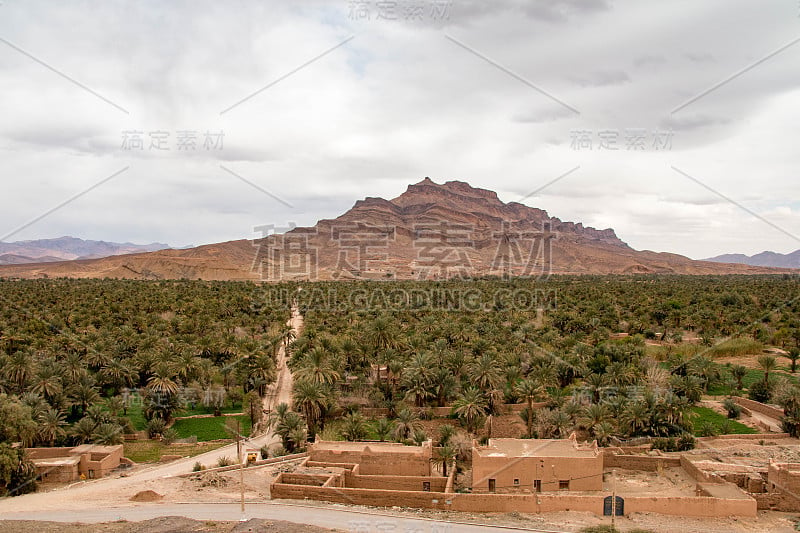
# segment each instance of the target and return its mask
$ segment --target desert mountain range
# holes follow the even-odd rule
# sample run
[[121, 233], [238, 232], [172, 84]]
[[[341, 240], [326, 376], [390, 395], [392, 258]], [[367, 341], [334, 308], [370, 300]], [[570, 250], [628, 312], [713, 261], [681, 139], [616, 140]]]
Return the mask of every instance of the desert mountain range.
[[144, 245], [138, 245], [130, 243], [120, 243], [82, 239], [66, 236], [60, 238], [22, 241], [8, 243], [0, 241], [0, 265], [50, 262], [79, 259], [94, 259], [116, 255], [155, 251], [170, 248], [168, 244], [156, 243]]
[[336, 219], [320, 220], [314, 227], [296, 228], [282, 234], [274, 234], [255, 241], [239, 240], [179, 250], [172, 249], [91, 259], [0, 266], [0, 277], [38, 278], [42, 277], [239, 280], [324, 279], [440, 279], [448, 277], [489, 275], [538, 276], [545, 274], [620, 274], [643, 273], [704, 274], [736, 274], [778, 273], [783, 270], [746, 265], [697, 261], [676, 254], [634, 250], [619, 238], [613, 229], [596, 229], [550, 216], [546, 211], [514, 202], [504, 203], [491, 191], [472, 187], [465, 182], [449, 181], [440, 185], [426, 178], [393, 200], [366, 197]]
[[773, 267], [782, 268], [791, 268], [796, 269], [800, 268], [800, 250], [786, 254], [779, 253], [770, 251], [766, 251], [750, 256], [743, 254], [725, 254], [707, 259], [704, 261], [744, 264], [755, 266]]

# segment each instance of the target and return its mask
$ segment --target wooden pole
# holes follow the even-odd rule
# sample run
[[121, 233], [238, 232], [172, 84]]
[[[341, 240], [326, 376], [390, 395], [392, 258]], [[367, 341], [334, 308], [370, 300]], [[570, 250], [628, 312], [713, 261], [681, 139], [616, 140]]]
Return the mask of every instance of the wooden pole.
[[244, 521], [245, 519], [245, 511], [244, 488], [244, 462], [242, 456], [241, 448], [241, 444], [240, 422], [237, 417], [237, 445], [238, 455], [240, 466], [240, 493], [241, 511], [242, 515], [241, 520]]

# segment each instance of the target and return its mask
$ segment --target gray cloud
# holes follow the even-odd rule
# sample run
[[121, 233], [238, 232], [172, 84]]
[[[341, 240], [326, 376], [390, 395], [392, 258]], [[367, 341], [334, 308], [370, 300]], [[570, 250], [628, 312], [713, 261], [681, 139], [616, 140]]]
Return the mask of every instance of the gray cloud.
[[[800, 48], [790, 48], [672, 115], [672, 109], [796, 37], [797, 22], [779, 2], [683, 4], [573, 0], [539, 2], [454, 0], [447, 20], [367, 21], [350, 18], [348, 1], [302, 0], [294, 3], [243, 1], [233, 7], [215, 2], [118, 4], [84, 0], [63, 4], [35, 0], [3, 4], [0, 35], [131, 111], [127, 116], [9, 47], [0, 46], [2, 183], [4, 203], [0, 226], [13, 229], [126, 165], [131, 170], [24, 231], [18, 238], [43, 238], [68, 233], [87, 238], [134, 242], [205, 243], [251, 236], [254, 225], [293, 222], [303, 226], [338, 215], [363, 196], [395, 197], [420, 178], [458, 179], [499, 192], [509, 202], [579, 165], [580, 169], [525, 203], [548, 210], [552, 215], [600, 227], [612, 227], [632, 246], [706, 257], [725, 252], [787, 251], [796, 244], [669, 169], [673, 164], [760, 213], [778, 209], [781, 225], [800, 233], [800, 209], [782, 210], [786, 198], [800, 198], [794, 117], [800, 112], [795, 67]], [[122, 130], [132, 129], [178, 131], [225, 131], [225, 149], [214, 151], [127, 152], [120, 148]], [[614, 151], [574, 150], [569, 131], [625, 129], [674, 129], [672, 150]], [[292, 204], [293, 210], [219, 170], [222, 164]], [[504, 71], [445, 39], [449, 34], [508, 70]], [[578, 116], [518, 79], [522, 78], [581, 111]], [[277, 80], [281, 80], [223, 116], [219, 111]], [[308, 62], [353, 34], [353, 40], [317, 60]]]

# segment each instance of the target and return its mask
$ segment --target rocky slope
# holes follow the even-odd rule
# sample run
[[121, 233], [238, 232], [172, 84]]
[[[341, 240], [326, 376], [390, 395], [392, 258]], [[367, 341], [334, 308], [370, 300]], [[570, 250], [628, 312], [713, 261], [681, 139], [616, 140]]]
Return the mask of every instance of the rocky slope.
[[297, 228], [283, 235], [272, 235], [255, 242], [242, 240], [181, 250], [166, 250], [96, 259], [0, 267], [0, 277], [53, 277], [165, 279], [259, 280], [304, 279], [432, 279], [485, 275], [540, 276], [548, 273], [581, 274], [671, 273], [680, 274], [749, 274], [782, 272], [761, 267], [697, 261], [675, 254], [637, 251], [618, 238], [613, 229], [597, 229], [552, 217], [545, 211], [518, 203], [503, 203], [493, 191], [475, 188], [464, 182], [452, 181], [438, 185], [426, 177], [395, 199], [367, 198], [336, 219], [321, 220], [312, 228]]

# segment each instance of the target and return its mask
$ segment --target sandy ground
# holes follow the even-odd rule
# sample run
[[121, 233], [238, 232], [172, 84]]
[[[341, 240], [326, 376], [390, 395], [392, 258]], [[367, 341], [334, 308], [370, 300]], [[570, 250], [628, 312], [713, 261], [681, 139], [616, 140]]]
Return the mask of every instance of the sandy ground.
[[22, 533], [171, 533], [183, 532], [240, 533], [249, 532], [258, 533], [277, 532], [300, 533], [312, 533], [336, 531], [313, 526], [295, 524], [290, 522], [259, 519], [251, 519], [245, 522], [231, 522], [199, 521], [181, 517], [164, 517], [138, 522], [118, 521], [99, 524], [47, 522], [33, 521], [7, 521], [2, 523], [2, 527], [7, 531]]

